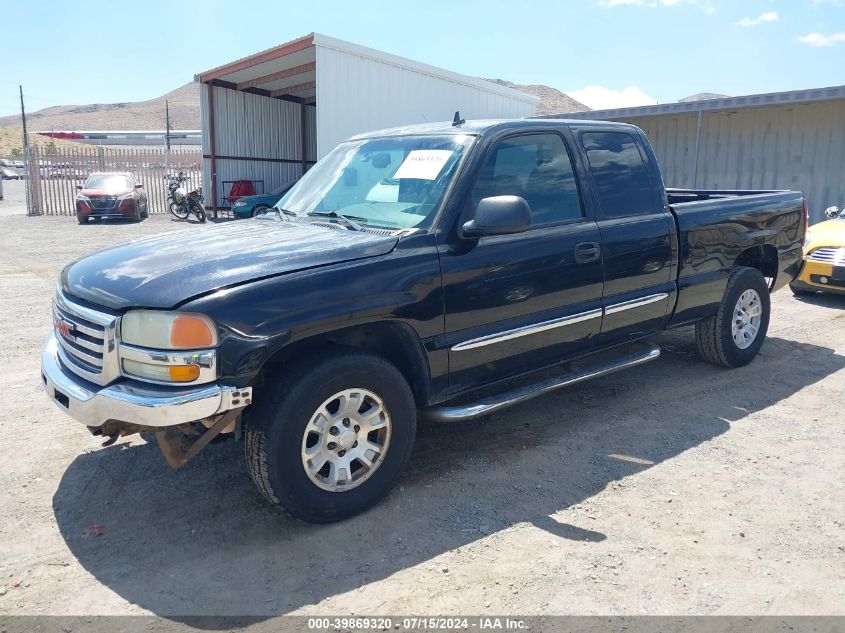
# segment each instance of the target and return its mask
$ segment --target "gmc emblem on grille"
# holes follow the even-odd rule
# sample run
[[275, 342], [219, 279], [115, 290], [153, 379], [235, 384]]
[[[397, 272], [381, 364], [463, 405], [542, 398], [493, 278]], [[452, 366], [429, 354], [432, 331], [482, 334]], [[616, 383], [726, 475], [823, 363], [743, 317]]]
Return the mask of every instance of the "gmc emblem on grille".
[[70, 340], [75, 341], [75, 336], [74, 334], [75, 328], [74, 324], [58, 316], [55, 316], [54, 321], [56, 331], [65, 338]]

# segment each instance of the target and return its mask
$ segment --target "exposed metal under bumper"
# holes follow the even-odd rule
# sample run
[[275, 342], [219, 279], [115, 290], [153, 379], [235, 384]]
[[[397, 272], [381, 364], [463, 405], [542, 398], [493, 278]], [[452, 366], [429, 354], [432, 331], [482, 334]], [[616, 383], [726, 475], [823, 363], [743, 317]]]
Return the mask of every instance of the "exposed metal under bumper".
[[643, 343], [637, 351], [619, 356], [585, 369], [562, 374], [546, 380], [514, 389], [467, 404], [461, 405], [431, 407], [420, 412], [421, 416], [428, 420], [440, 422], [451, 422], [471, 419], [490, 414], [561, 388], [655, 360], [660, 356], [661, 350], [657, 345], [650, 343]]
[[46, 341], [42, 354], [42, 379], [49, 398], [58, 406], [72, 417], [90, 427], [100, 427], [107, 422], [116, 421], [149, 427], [167, 427], [203, 419], [233, 409], [241, 408], [251, 402], [251, 388], [239, 389], [225, 385], [213, 384], [180, 388], [169, 388], [132, 381], [126, 381], [103, 387], [82, 381], [63, 367], [58, 359], [58, 343], [52, 333]]

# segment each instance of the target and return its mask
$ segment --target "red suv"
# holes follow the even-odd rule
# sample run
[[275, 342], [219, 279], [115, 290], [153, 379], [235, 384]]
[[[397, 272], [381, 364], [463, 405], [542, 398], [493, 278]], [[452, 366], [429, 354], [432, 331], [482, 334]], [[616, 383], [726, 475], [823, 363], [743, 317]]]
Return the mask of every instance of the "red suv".
[[90, 218], [113, 219], [130, 219], [139, 222], [148, 216], [147, 197], [141, 190], [142, 186], [130, 172], [95, 172], [88, 177], [84, 185], [76, 185], [79, 190], [76, 199], [76, 213], [79, 224], [85, 224]]

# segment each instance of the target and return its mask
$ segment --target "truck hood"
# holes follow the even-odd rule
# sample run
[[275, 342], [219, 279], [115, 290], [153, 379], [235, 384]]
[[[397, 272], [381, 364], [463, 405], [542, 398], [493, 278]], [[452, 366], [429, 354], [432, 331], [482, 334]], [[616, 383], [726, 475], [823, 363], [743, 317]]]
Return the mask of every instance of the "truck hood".
[[199, 228], [146, 238], [93, 254], [68, 265], [61, 274], [61, 285], [66, 292], [89, 302], [117, 310], [133, 307], [171, 308], [189, 299], [223, 288], [259, 279], [320, 266], [387, 254], [396, 246], [399, 237], [329, 228], [311, 224], [260, 219], [234, 222], [207, 228]]

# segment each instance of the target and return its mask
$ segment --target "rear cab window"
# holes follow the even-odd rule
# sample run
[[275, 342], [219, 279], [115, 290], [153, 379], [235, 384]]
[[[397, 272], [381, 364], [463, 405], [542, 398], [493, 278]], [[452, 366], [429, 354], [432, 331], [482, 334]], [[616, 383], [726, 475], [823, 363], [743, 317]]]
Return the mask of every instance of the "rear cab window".
[[660, 208], [655, 193], [655, 189], [650, 170], [633, 136], [626, 132], [585, 132], [580, 135], [582, 145], [588, 159], [600, 209], [605, 218], [612, 218], [652, 213]]

